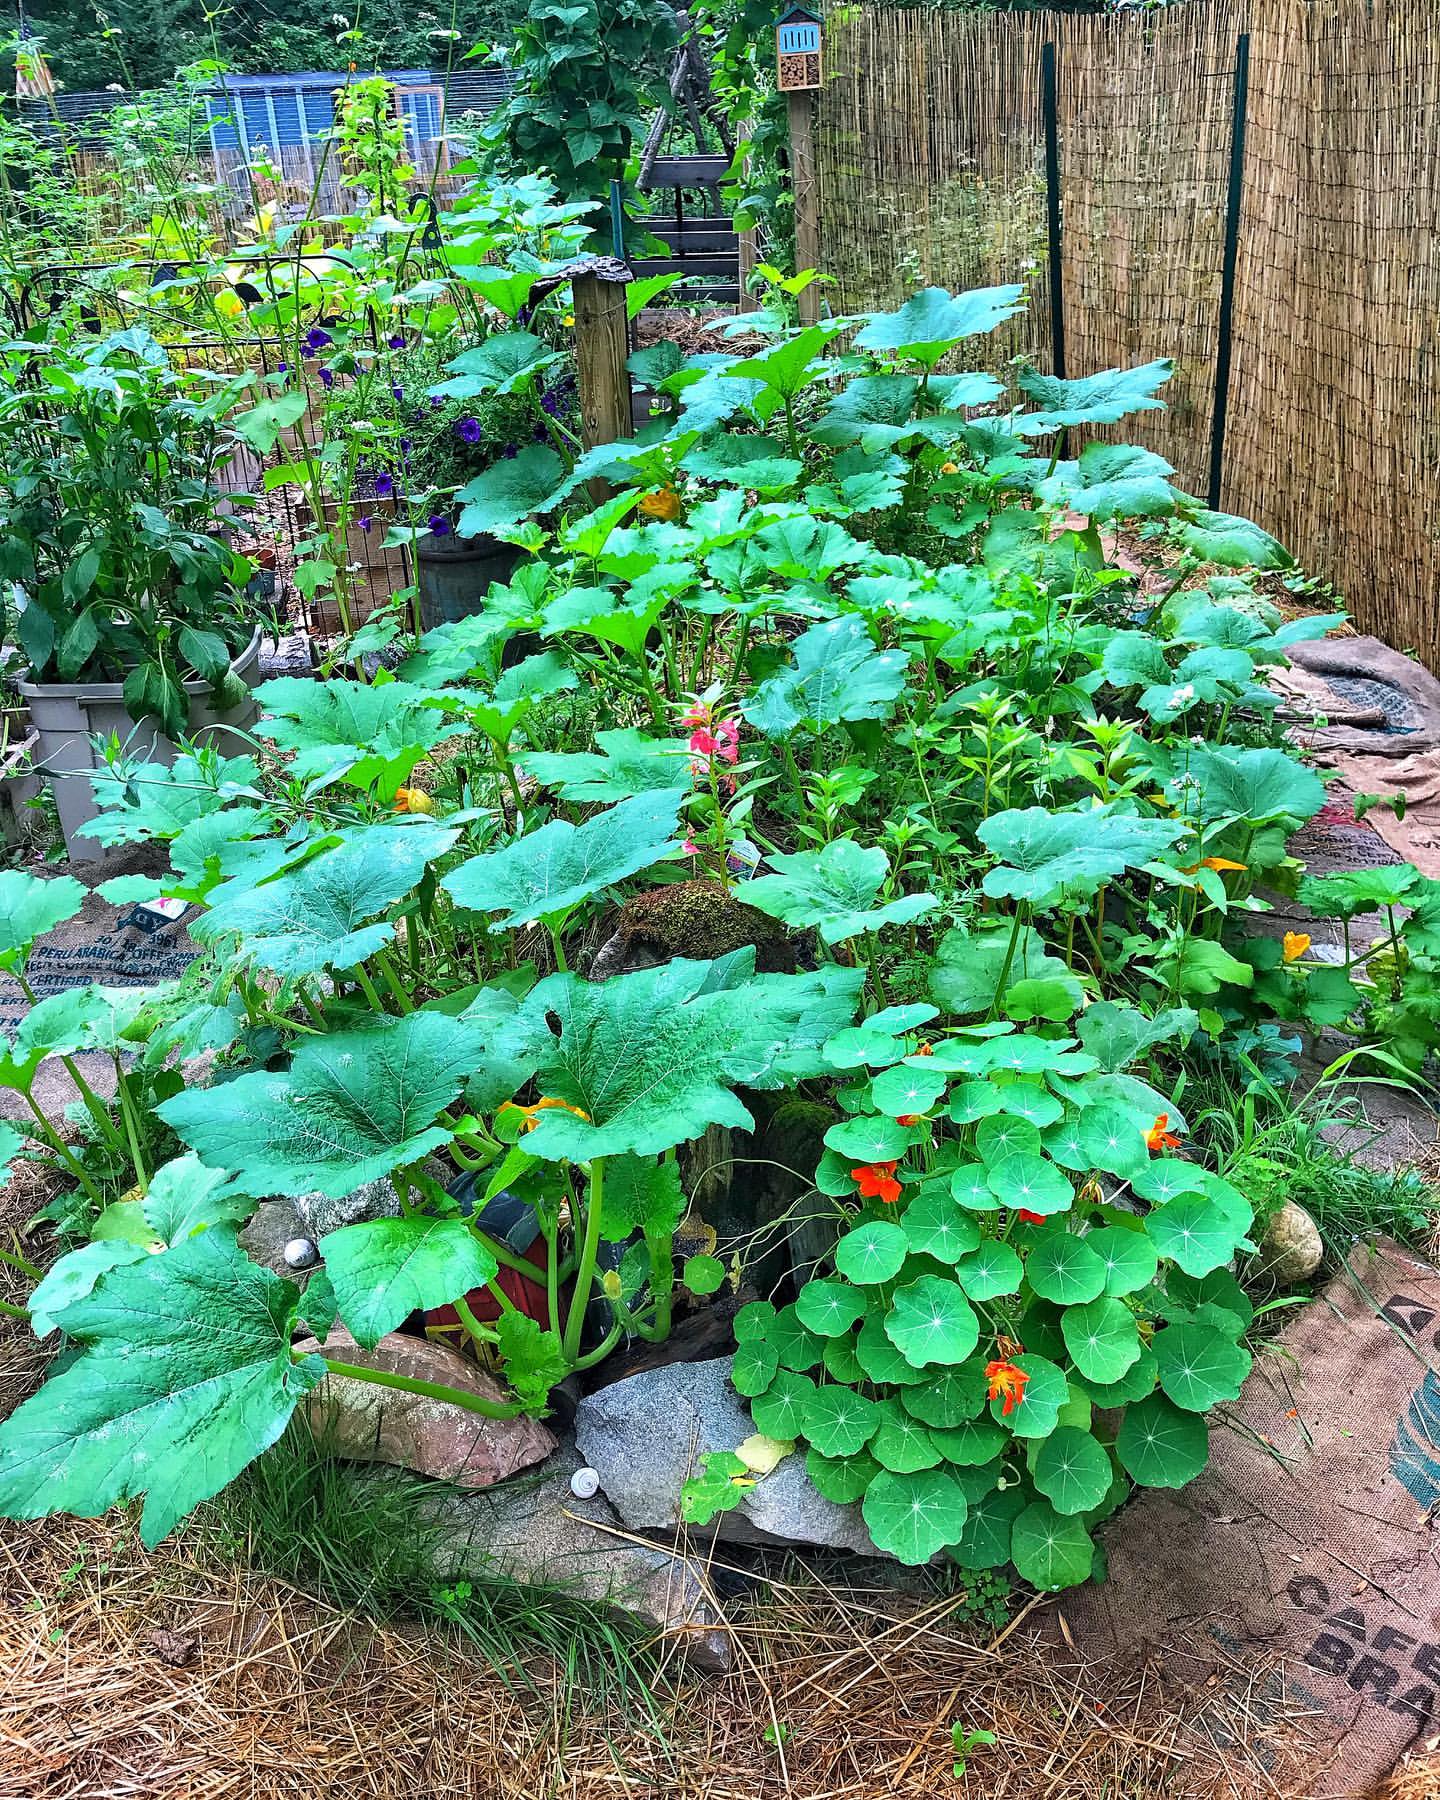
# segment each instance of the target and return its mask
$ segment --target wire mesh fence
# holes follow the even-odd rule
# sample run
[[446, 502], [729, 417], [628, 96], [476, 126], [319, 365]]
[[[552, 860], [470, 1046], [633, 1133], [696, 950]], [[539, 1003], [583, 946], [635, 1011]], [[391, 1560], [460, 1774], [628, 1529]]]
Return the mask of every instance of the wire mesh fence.
[[1205, 493], [1210, 461], [1238, 39], [1249, 33], [1249, 82], [1221, 505], [1256, 518], [1345, 593], [1358, 624], [1440, 666], [1440, 139], [1440, 38], [1427, 11], [1388, 0], [1197, 0], [1161, 11], [1088, 16], [981, 14], [863, 5], [834, 12], [817, 134], [824, 266], [838, 278], [837, 309], [894, 305], [920, 281], [958, 287], [1027, 280], [1032, 306], [986, 354], [1053, 365], [1041, 63], [1045, 43], [1056, 44], [1063, 318], [1070, 375], [1170, 355], [1177, 365], [1164, 412], [1126, 421], [1123, 434], [1168, 456], [1191, 491]]

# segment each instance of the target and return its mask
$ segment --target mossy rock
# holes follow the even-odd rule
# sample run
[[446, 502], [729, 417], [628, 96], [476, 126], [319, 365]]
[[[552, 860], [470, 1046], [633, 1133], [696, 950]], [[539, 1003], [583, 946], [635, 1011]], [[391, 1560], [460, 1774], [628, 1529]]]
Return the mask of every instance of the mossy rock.
[[725, 890], [716, 879], [693, 879], [656, 888], [631, 898], [619, 911], [611, 932], [591, 963], [590, 978], [596, 982], [677, 959], [710, 960], [749, 945], [755, 948], [758, 973], [793, 973], [797, 966], [794, 942], [784, 926]]

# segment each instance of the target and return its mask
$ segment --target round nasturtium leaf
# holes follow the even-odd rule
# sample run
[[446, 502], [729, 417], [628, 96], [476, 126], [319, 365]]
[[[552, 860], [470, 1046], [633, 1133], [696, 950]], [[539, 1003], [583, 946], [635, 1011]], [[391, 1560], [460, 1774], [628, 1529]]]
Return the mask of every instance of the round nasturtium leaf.
[[690, 1256], [683, 1264], [682, 1279], [686, 1288], [693, 1294], [703, 1297], [716, 1293], [725, 1281], [726, 1270], [722, 1259], [704, 1253]]
[[1243, 1233], [1237, 1231], [1222, 1206], [1208, 1196], [1190, 1193], [1182, 1195], [1151, 1212], [1145, 1222], [1147, 1232], [1159, 1253], [1175, 1262], [1184, 1273], [1193, 1276], [1202, 1276], [1224, 1265], [1232, 1256]]
[[1162, 1389], [1176, 1405], [1190, 1412], [1204, 1413], [1223, 1400], [1236, 1399], [1253, 1360], [1248, 1351], [1223, 1334], [1202, 1323], [1173, 1324], [1156, 1333], [1153, 1343]]
[[877, 1420], [873, 1435], [868, 1442], [869, 1451], [883, 1467], [899, 1472], [910, 1472], [935, 1466], [943, 1459], [931, 1440], [928, 1429], [906, 1411], [898, 1398], [890, 1397], [877, 1403]]
[[1116, 1439], [1116, 1450], [1120, 1463], [1136, 1482], [1149, 1487], [1180, 1488], [1196, 1477], [1204, 1468], [1208, 1459], [1208, 1429], [1203, 1418], [1173, 1406], [1163, 1395], [1154, 1394], [1128, 1408]]
[[1063, 1424], [1044, 1440], [1034, 1458], [1031, 1471], [1035, 1487], [1051, 1502], [1057, 1512], [1067, 1516], [1088, 1512], [1102, 1503], [1111, 1486], [1114, 1472], [1109, 1455], [1091, 1433]]
[[1026, 1260], [1026, 1276], [1035, 1293], [1062, 1306], [1081, 1304], [1101, 1296], [1105, 1282], [1105, 1268], [1101, 1260], [1080, 1237], [1061, 1230], [1051, 1232], [1031, 1247]]
[[770, 1323], [766, 1334], [768, 1341], [775, 1346], [781, 1367], [797, 1370], [806, 1370], [814, 1367], [820, 1362], [823, 1350], [823, 1340], [805, 1326], [798, 1316], [796, 1306], [792, 1304], [783, 1308]]
[[903, 1216], [903, 1235], [912, 1250], [952, 1264], [967, 1251], [974, 1249], [980, 1240], [980, 1228], [972, 1216], [956, 1201], [947, 1188], [937, 1183], [928, 1183], [908, 1206]]
[[988, 1170], [988, 1185], [1005, 1206], [1049, 1216], [1066, 1211], [1073, 1205], [1074, 1194], [1071, 1184], [1063, 1171], [1039, 1153], [1015, 1152], [991, 1164]]
[[924, 1368], [936, 1365], [950, 1366], [963, 1362], [975, 1348], [979, 1338], [979, 1323], [961, 1288], [954, 1281], [938, 1276], [924, 1276], [896, 1291], [890, 1311], [883, 1322], [886, 1334], [913, 1367]]
[[795, 1303], [797, 1317], [804, 1327], [822, 1338], [839, 1337], [849, 1332], [866, 1313], [866, 1297], [859, 1289], [842, 1280], [813, 1279], [805, 1283]]
[[807, 1403], [816, 1391], [815, 1383], [805, 1376], [782, 1368], [777, 1373], [767, 1391], [751, 1400], [751, 1416], [758, 1430], [770, 1437], [782, 1440], [793, 1440], [801, 1435], [804, 1411]]
[[868, 1378], [856, 1355], [856, 1339], [851, 1333], [826, 1341], [823, 1352], [823, 1365], [832, 1379], [852, 1385], [862, 1385]]
[[1103, 1261], [1106, 1271], [1105, 1294], [1118, 1296], [1140, 1291], [1154, 1280], [1158, 1266], [1158, 1257], [1153, 1244], [1142, 1230], [1132, 1230], [1111, 1226], [1088, 1232], [1083, 1241]]
[[898, 1065], [874, 1077], [871, 1084], [871, 1100], [878, 1111], [890, 1118], [928, 1114], [945, 1090], [948, 1082], [946, 1071], [933, 1067], [933, 1059], [926, 1059], [925, 1063], [914, 1065]]
[[732, 1332], [737, 1344], [766, 1338], [776, 1317], [776, 1309], [771, 1302], [762, 1300], [749, 1303], [736, 1312], [732, 1321]]
[[[865, 1285], [877, 1284], [893, 1279], [903, 1266], [909, 1247], [908, 1231], [895, 1222], [880, 1220], [860, 1225], [843, 1236], [835, 1247], [836, 1270], [849, 1281]], [[907, 1219], [918, 1199], [907, 1208]]]
[[778, 1351], [774, 1345], [762, 1339], [750, 1339], [738, 1344], [732, 1360], [731, 1380], [737, 1392], [747, 1398], [753, 1398], [765, 1392], [773, 1381], [778, 1369]]
[[891, 1119], [871, 1113], [839, 1122], [826, 1132], [824, 1140], [826, 1146], [845, 1157], [853, 1158], [852, 1166], [898, 1160], [906, 1154], [912, 1143], [911, 1128], [903, 1127]]
[[979, 1570], [1003, 1567], [1010, 1562], [1013, 1524], [1027, 1504], [1024, 1488], [1017, 1486], [989, 1493], [981, 1500], [970, 1502], [964, 1531], [950, 1551], [953, 1560], [962, 1568]]
[[1126, 1405], [1142, 1399], [1154, 1391], [1158, 1378], [1158, 1364], [1151, 1350], [1142, 1348], [1141, 1354], [1121, 1378], [1112, 1383], [1100, 1383], [1084, 1378], [1084, 1386], [1094, 1405], [1100, 1408], [1113, 1408]]
[[1052, 1591], [1082, 1584], [1091, 1574], [1094, 1547], [1082, 1520], [1062, 1515], [1046, 1500], [1032, 1502], [1015, 1519], [1011, 1537], [1011, 1557], [1019, 1574], [1040, 1591]]
[[1055, 1125], [1044, 1132], [1042, 1142], [1045, 1153], [1058, 1165], [1073, 1172], [1088, 1172], [1090, 1165], [1081, 1142], [1081, 1112], [1069, 1112]]
[[970, 1211], [995, 1212], [1001, 1210], [1002, 1202], [991, 1190], [988, 1179], [988, 1172], [982, 1163], [964, 1165], [953, 1171], [950, 1177], [950, 1190], [952, 1195], [963, 1208]]
[[996, 1458], [1009, 1440], [1004, 1430], [989, 1419], [970, 1419], [950, 1428], [930, 1427], [931, 1441], [948, 1463], [961, 1467], [984, 1466]]
[[878, 1384], [902, 1387], [924, 1383], [928, 1378], [925, 1372], [912, 1366], [886, 1333], [884, 1315], [877, 1312], [869, 1315], [864, 1322], [856, 1340], [855, 1349], [856, 1358], [868, 1379]]
[[870, 1442], [881, 1422], [881, 1407], [875, 1402], [842, 1385], [826, 1383], [806, 1398], [801, 1415], [801, 1429], [814, 1448], [827, 1457], [843, 1457], [856, 1454]]
[[806, 1455], [806, 1471], [813, 1485], [822, 1497], [838, 1504], [850, 1504], [862, 1497], [879, 1471], [879, 1464], [864, 1450], [847, 1457], [830, 1458], [811, 1448]]
[[1183, 1194], [1203, 1193], [1205, 1188], [1205, 1171], [1198, 1165], [1179, 1158], [1159, 1158], [1152, 1161], [1131, 1178], [1131, 1186], [1137, 1195], [1160, 1207]]
[[1060, 1410], [1070, 1399], [1067, 1377], [1056, 1364], [1041, 1356], [1026, 1352], [1014, 1358], [1014, 1363], [1030, 1378], [1025, 1386], [1022, 1399], [1006, 1417], [1003, 1396], [990, 1400], [990, 1416], [997, 1422], [1009, 1428], [1016, 1436], [1030, 1438], [1047, 1436], [1055, 1428]]
[[911, 1473], [884, 1470], [873, 1479], [863, 1501], [863, 1516], [876, 1547], [895, 1556], [900, 1562], [918, 1566], [961, 1537], [969, 1509], [963, 1492], [952, 1476], [942, 1470], [932, 1469]]
[[1018, 1255], [1008, 1243], [992, 1240], [983, 1244], [973, 1253], [962, 1258], [956, 1265], [955, 1274], [968, 1296], [974, 1301], [982, 1303], [997, 1296], [1018, 1293], [1025, 1270]]
[[1088, 1381], [1107, 1383], [1118, 1381], [1138, 1359], [1142, 1349], [1135, 1317], [1120, 1299], [1102, 1297], [1089, 1302], [1068, 1307], [1062, 1315], [1061, 1328], [1068, 1353], [1080, 1375]]
[[984, 1357], [978, 1357], [959, 1366], [925, 1377], [920, 1384], [905, 1389], [901, 1398], [906, 1410], [927, 1426], [951, 1427], [979, 1416], [983, 1410], [988, 1396]]
[[1041, 1150], [1041, 1140], [1038, 1128], [1008, 1113], [981, 1121], [976, 1131], [976, 1150], [983, 1162], [990, 1168], [1012, 1155], [1039, 1157]]
[[822, 1155], [814, 1177], [814, 1184], [818, 1191], [832, 1198], [855, 1199], [857, 1188], [852, 1172], [857, 1165], [854, 1158], [842, 1155], [832, 1149], [826, 1149]]
[[973, 1079], [958, 1083], [950, 1092], [947, 1109], [951, 1121], [961, 1125], [967, 1125], [1001, 1113], [1001, 1096], [998, 1087], [986, 1079]]
[[1064, 1109], [1063, 1102], [1048, 1090], [1025, 1078], [1016, 1079], [997, 1083], [1002, 1099], [1002, 1110], [1012, 1117], [1027, 1122], [1038, 1129], [1048, 1127], [1061, 1118]]
[[1118, 1105], [1102, 1104], [1083, 1109], [1079, 1124], [1079, 1142], [1088, 1168], [1107, 1172], [1126, 1179], [1147, 1165], [1149, 1157], [1143, 1130], [1133, 1114]]

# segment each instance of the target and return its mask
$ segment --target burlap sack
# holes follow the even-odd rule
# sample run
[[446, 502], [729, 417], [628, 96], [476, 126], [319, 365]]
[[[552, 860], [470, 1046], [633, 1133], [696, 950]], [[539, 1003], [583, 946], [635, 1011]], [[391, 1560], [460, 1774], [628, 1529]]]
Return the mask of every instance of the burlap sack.
[[1219, 1687], [1253, 1681], [1256, 1662], [1273, 1659], [1274, 1675], [1249, 1695], [1249, 1706], [1310, 1710], [1326, 1753], [1313, 1796], [1364, 1796], [1412, 1742], [1440, 1735], [1440, 1559], [1432, 1511], [1440, 1497], [1440, 1272], [1386, 1241], [1365, 1250], [1261, 1352], [1238, 1400], [1212, 1429], [1210, 1466], [1196, 1482], [1177, 1493], [1149, 1491], [1104, 1530], [1110, 1579], [1062, 1596], [1059, 1615], [1075, 1648], [1104, 1667], [1149, 1660], [1168, 1680]]

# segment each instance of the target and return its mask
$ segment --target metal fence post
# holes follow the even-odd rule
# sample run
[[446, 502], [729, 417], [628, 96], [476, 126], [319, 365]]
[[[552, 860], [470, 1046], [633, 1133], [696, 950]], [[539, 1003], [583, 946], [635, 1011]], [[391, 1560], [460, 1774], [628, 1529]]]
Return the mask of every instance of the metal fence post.
[[1051, 321], [1053, 374], [1063, 379], [1066, 375], [1065, 324], [1064, 316], [1062, 233], [1059, 151], [1057, 56], [1056, 44], [1052, 40], [1042, 46], [1042, 106], [1044, 127], [1049, 293]]
[[1237, 38], [1222, 275], [1212, 417], [1208, 502], [1211, 509], [1220, 508], [1224, 447], [1228, 410], [1232, 354], [1234, 300], [1244, 168], [1250, 36], [1244, 32]]

